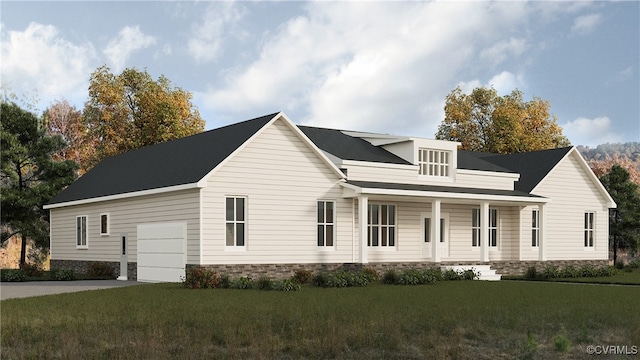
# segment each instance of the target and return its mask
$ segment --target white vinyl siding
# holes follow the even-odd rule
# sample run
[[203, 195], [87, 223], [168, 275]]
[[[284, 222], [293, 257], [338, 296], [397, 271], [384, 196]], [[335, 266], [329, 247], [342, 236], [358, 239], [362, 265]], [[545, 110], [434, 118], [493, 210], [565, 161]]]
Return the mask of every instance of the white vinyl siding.
[[[311, 263], [332, 263], [355, 262], [357, 258], [357, 248], [353, 246], [353, 199], [342, 199], [343, 189], [339, 184], [342, 179], [282, 120], [277, 120], [260, 132], [218, 169], [214, 171], [203, 190], [202, 203], [203, 220], [202, 264]], [[226, 246], [224, 234], [225, 218], [225, 197], [236, 194], [247, 197], [247, 239], [245, 251], [224, 251]], [[335, 234], [333, 251], [318, 251], [317, 237], [318, 215], [317, 203], [319, 199], [335, 199]]]
[[76, 216], [76, 247], [79, 249], [88, 249], [88, 231], [87, 226], [88, 216]]
[[331, 248], [334, 246], [335, 229], [335, 201], [324, 201], [322, 200], [317, 202], [317, 246]]
[[[607, 202], [582, 166], [575, 149], [570, 154], [552, 170], [548, 176], [533, 190], [534, 194], [552, 199], [553, 200], [545, 205], [545, 232], [543, 241], [547, 260], [561, 260], [608, 259], [608, 209]], [[585, 211], [594, 212], [593, 247], [585, 248], [584, 244], [585, 224]]]
[[[136, 262], [137, 246], [137, 225], [150, 223], [187, 222], [187, 251], [189, 263], [198, 264], [199, 236], [199, 190], [195, 190], [186, 190], [146, 196], [51, 209], [51, 255], [54, 260], [120, 261], [121, 251], [121, 239], [119, 234], [128, 233], [128, 262]], [[82, 251], [76, 251], [76, 214], [82, 214], [87, 216], [87, 229], [89, 248]], [[100, 229], [99, 215], [106, 210], [109, 214], [109, 236], [98, 236]]]

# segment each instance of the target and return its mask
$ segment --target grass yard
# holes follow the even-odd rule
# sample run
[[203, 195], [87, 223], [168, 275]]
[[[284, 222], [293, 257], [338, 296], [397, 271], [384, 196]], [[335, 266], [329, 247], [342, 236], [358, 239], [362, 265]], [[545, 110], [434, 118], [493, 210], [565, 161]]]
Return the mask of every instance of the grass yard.
[[639, 287], [513, 281], [509, 282], [451, 281], [418, 286], [371, 285], [359, 288], [317, 288], [305, 286], [298, 292], [218, 289], [214, 290], [186, 290], [175, 284], [155, 284], [33, 298], [4, 300], [1, 304], [1, 340], [2, 358], [13, 359], [34, 358], [175, 359], [320, 359], [324, 358], [393, 359], [440, 359], [585, 358], [587, 345], [640, 346]]

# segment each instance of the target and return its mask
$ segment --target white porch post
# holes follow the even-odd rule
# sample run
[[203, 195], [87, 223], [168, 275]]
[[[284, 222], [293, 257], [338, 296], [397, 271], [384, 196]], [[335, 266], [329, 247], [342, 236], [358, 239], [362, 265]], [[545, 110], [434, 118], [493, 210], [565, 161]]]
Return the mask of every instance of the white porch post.
[[441, 232], [442, 231], [441, 226], [440, 220], [441, 216], [441, 199], [432, 200], [431, 231], [432, 255], [433, 262], [440, 262], [440, 251], [439, 251]]
[[488, 244], [489, 240], [489, 202], [482, 202], [480, 209], [480, 227], [481, 232], [480, 236], [481, 248], [481, 256], [480, 261], [485, 262], [489, 262], [489, 248]]
[[360, 244], [359, 249], [359, 257], [360, 263], [364, 264], [368, 263], [367, 252], [367, 243], [368, 235], [367, 237], [368, 217], [368, 197], [361, 194], [358, 198], [358, 213], [359, 235]]
[[546, 240], [545, 231], [546, 225], [545, 206], [542, 204], [538, 206], [539, 210], [539, 240], [538, 245], [539, 249], [538, 260], [542, 261], [546, 261], [546, 255], [545, 251], [546, 245]]

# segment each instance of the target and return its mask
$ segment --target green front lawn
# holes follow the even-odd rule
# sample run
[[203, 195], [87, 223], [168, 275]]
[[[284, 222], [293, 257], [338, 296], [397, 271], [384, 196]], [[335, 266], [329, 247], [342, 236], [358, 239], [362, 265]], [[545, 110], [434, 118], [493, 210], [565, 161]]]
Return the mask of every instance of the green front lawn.
[[[319, 288], [304, 286], [299, 292], [218, 289], [214, 290], [186, 290], [175, 284], [155, 284], [33, 298], [5, 300], [1, 304], [2, 358], [72, 358], [145, 359], [168, 358], [263, 359], [284, 358], [307, 359], [330, 358], [383, 358], [388, 359], [457, 358], [584, 358], [587, 344], [640, 345], [640, 312], [638, 306], [640, 287], [594, 286], [541, 282], [505, 282], [456, 281], [418, 286], [371, 285], [359, 288]], [[570, 346], [566, 353], [559, 352], [555, 347], [569, 342]]]

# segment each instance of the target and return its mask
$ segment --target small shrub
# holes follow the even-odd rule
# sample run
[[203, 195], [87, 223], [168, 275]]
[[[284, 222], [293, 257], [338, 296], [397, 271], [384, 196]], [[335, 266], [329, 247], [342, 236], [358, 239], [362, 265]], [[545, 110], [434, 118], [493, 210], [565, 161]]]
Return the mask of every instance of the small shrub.
[[621, 270], [625, 268], [625, 266], [623, 262], [621, 261], [616, 261], [614, 265], [615, 268]]
[[265, 290], [270, 290], [273, 288], [273, 284], [271, 279], [265, 276], [263, 276], [258, 279], [255, 283], [255, 287], [256, 289]]
[[461, 277], [459, 273], [452, 269], [447, 269], [443, 274], [444, 280], [446, 281], [450, 281], [461, 280]]
[[43, 275], [43, 271], [39, 266], [26, 263], [21, 266], [21, 270], [23, 270], [24, 274], [29, 277], [40, 277]]
[[423, 272], [417, 269], [406, 269], [401, 272], [398, 280], [398, 284], [405, 285], [417, 285], [426, 283]]
[[12, 282], [22, 282], [26, 280], [26, 275], [23, 269], [2, 269], [1, 272], [1, 281]]
[[311, 282], [313, 273], [312, 272], [308, 270], [300, 269], [301, 270], [296, 270], [294, 273], [293, 280], [297, 282], [299, 284], [305, 284]]
[[221, 288], [225, 288], [227, 289], [231, 287], [231, 280], [228, 274], [224, 274], [220, 276], [220, 282], [219, 287]]
[[312, 285], [318, 287], [327, 287], [328, 274], [323, 272], [316, 274], [312, 276]]
[[527, 279], [534, 280], [538, 278], [538, 276], [536, 268], [533, 266], [532, 266], [528, 268], [524, 275], [525, 279]]
[[399, 276], [397, 271], [393, 269], [384, 272], [382, 278], [382, 282], [385, 284], [397, 284]]
[[549, 279], [558, 278], [560, 273], [557, 266], [549, 265], [544, 268], [544, 269], [542, 274], [544, 279]]
[[596, 277], [598, 273], [597, 270], [597, 269], [590, 265], [583, 265], [579, 270], [580, 276], [583, 277]]
[[375, 282], [379, 280], [380, 276], [378, 272], [373, 268], [369, 267], [366, 267], [361, 270], [361, 275], [365, 277], [368, 281], [369, 282]]
[[565, 278], [577, 278], [581, 276], [581, 275], [580, 271], [575, 268], [574, 266], [570, 265], [561, 270], [560, 277]]
[[75, 280], [75, 273], [70, 269], [58, 269], [60, 270], [55, 270], [51, 271], [51, 276], [54, 280], [63, 281], [70, 281]]
[[299, 291], [301, 288], [300, 284], [296, 278], [294, 277], [295, 278], [281, 280], [279, 281], [275, 281], [273, 284], [273, 289], [277, 291]]
[[460, 272], [460, 278], [463, 280], [473, 280], [478, 279], [480, 274], [474, 269], [476, 268], [470, 268], [472, 269], [467, 269]]
[[614, 267], [610, 266], [605, 266], [597, 269], [594, 276], [601, 277], [608, 277], [612, 276], [616, 274], [618, 270]]
[[440, 269], [436, 268], [432, 268], [424, 270], [424, 275], [428, 283], [433, 283], [444, 280], [444, 276], [442, 271]]
[[625, 268], [636, 269], [640, 268], [640, 259], [635, 259], [631, 261], [626, 264]]
[[554, 343], [556, 351], [565, 353], [568, 352], [571, 347], [572, 344], [570, 340], [565, 333], [562, 333], [554, 337]]
[[194, 289], [217, 288], [219, 287], [221, 279], [216, 273], [209, 269], [201, 267], [194, 267], [187, 270], [185, 276], [182, 280], [182, 284], [184, 288]]
[[87, 275], [94, 277], [103, 277], [110, 278], [114, 277], [114, 271], [112, 267], [108, 263], [102, 262], [93, 262], [87, 270]]
[[251, 277], [247, 276], [246, 277], [242, 277], [235, 279], [231, 282], [231, 288], [238, 289], [249, 289], [254, 288], [255, 284]]

